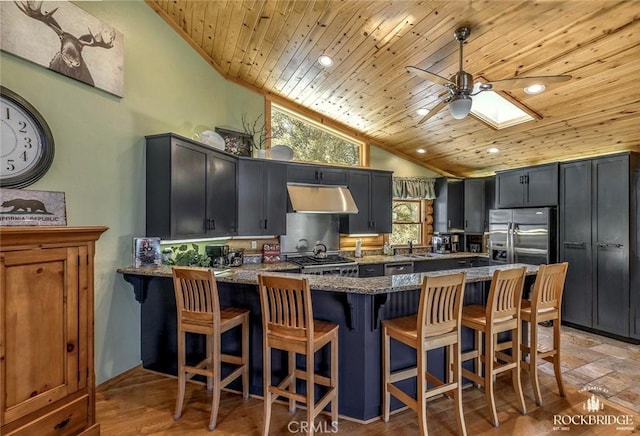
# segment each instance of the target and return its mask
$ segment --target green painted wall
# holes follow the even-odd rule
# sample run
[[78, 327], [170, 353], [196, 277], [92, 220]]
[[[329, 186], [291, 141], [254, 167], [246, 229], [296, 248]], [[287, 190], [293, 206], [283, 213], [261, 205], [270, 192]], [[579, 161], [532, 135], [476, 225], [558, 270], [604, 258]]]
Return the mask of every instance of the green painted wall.
[[249, 119], [254, 119], [264, 110], [264, 100], [261, 96], [224, 80], [148, 6], [140, 1], [103, 1], [99, 2], [75, 2], [83, 9], [115, 27], [124, 35], [125, 57], [124, 63], [125, 79], [124, 98], [118, 98], [4, 52], [0, 52], [0, 82], [27, 100], [46, 118], [55, 138], [56, 152], [52, 167], [42, 179], [27, 189], [59, 191], [66, 192], [68, 225], [104, 225], [110, 228], [97, 244], [95, 280], [96, 297], [95, 312], [96, 345], [95, 350], [97, 383], [102, 382], [140, 363], [140, 308], [133, 296], [132, 288], [115, 270], [131, 263], [132, 237], [144, 235], [145, 176], [144, 151], [145, 135], [172, 131], [190, 137], [194, 133], [216, 126], [239, 129], [241, 114], [246, 111]]
[[436, 178], [442, 175], [403, 159], [378, 147], [372, 146], [370, 148], [370, 167], [372, 168], [388, 170], [394, 172], [394, 176], [399, 177], [431, 177]]

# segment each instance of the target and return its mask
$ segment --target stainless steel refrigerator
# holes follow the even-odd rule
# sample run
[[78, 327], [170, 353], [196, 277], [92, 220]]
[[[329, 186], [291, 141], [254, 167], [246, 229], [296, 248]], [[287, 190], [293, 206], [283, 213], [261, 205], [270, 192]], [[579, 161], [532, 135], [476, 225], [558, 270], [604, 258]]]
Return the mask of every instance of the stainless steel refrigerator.
[[521, 209], [500, 209], [490, 210], [489, 225], [489, 255], [492, 263], [523, 263], [536, 265], [556, 263], [556, 208], [523, 208]]

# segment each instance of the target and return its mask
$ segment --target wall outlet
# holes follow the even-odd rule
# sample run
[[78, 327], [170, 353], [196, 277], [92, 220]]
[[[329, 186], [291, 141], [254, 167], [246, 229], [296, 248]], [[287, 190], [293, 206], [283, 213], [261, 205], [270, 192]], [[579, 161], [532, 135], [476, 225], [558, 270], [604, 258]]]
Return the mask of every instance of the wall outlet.
[[257, 249], [257, 241], [251, 241], [251, 249]]

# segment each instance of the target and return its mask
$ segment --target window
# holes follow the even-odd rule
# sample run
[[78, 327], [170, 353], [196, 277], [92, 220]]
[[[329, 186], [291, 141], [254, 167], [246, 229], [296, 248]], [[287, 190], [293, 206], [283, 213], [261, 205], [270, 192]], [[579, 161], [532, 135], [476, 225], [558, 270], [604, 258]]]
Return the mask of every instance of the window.
[[393, 200], [392, 215], [393, 222], [391, 235], [389, 237], [389, 241], [391, 245], [408, 245], [408, 241], [412, 241], [415, 244], [424, 245], [422, 224], [423, 220], [422, 217], [424, 213], [424, 202], [420, 200]]
[[274, 103], [271, 103], [271, 145], [281, 144], [289, 146], [293, 151], [295, 160], [355, 166], [361, 166], [362, 148], [364, 144], [348, 136]]

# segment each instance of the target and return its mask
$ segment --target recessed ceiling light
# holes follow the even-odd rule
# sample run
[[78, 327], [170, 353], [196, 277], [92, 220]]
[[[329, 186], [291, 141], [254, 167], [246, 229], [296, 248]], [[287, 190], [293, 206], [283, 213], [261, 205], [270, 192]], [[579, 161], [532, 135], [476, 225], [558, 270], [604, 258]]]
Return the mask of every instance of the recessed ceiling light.
[[326, 67], [328, 67], [332, 66], [334, 62], [332, 58], [326, 55], [322, 55], [318, 58], [318, 62], [322, 65]]
[[426, 150], [422, 148], [418, 149], [417, 148], [416, 152], [422, 154], [426, 153]]
[[492, 153], [496, 153], [500, 151], [500, 149], [495, 147], [492, 147], [488, 149], [487, 148], [487, 152]]
[[542, 84], [535, 84], [524, 88], [524, 92], [528, 94], [538, 94], [542, 92], [546, 89], [546, 86]]
[[429, 110], [425, 108], [421, 108], [417, 110], [416, 113], [421, 116], [427, 115], [429, 112]]

